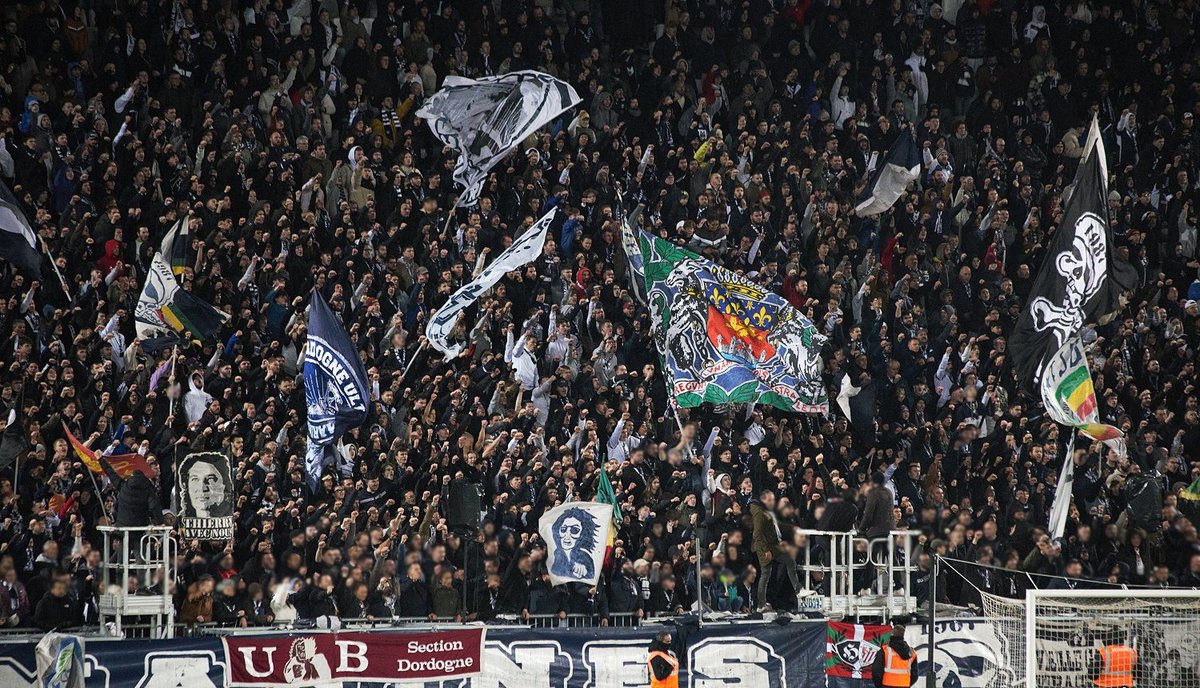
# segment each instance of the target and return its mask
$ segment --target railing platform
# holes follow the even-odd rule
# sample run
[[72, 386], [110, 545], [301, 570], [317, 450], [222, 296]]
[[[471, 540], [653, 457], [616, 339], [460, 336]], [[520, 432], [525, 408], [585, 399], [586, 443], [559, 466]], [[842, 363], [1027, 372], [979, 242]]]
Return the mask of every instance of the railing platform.
[[101, 576], [102, 584], [98, 607], [101, 632], [118, 637], [124, 637], [124, 627], [135, 619], [140, 623], [149, 622], [150, 638], [174, 638], [175, 624], [175, 609], [172, 587], [174, 583], [177, 545], [171, 534], [172, 528], [165, 526], [125, 527], [101, 526], [104, 556], [101, 563]]
[[920, 531], [894, 530], [886, 537], [869, 540], [851, 532], [845, 532], [802, 529], [798, 533], [805, 538], [804, 557], [798, 564], [802, 581], [807, 595], [800, 603], [802, 612], [824, 615], [831, 618], [881, 618], [886, 622], [893, 618], [913, 615], [918, 609], [915, 591], [911, 589], [913, 576], [916, 571], [916, 540]]

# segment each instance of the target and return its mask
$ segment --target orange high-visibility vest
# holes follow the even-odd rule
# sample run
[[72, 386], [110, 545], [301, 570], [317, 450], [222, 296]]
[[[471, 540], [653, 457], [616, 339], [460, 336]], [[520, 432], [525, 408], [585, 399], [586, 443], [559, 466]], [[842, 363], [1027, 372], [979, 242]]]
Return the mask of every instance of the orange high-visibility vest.
[[[650, 688], [678, 688], [678, 680], [679, 660], [670, 654], [660, 651], [650, 652], [648, 659], [648, 666], [650, 678]], [[649, 663], [656, 657], [668, 662], [672, 668], [671, 674], [666, 679], [656, 679], [653, 669], [649, 667]]]
[[888, 645], [883, 647], [884, 655], [884, 674], [882, 681], [884, 686], [907, 688], [911, 687], [911, 669], [915, 656], [905, 659]]
[[1098, 649], [1102, 662], [1101, 673], [1094, 682], [1095, 686], [1111, 688], [1130, 688], [1134, 687], [1133, 668], [1137, 661], [1137, 651], [1125, 645], [1109, 645]]

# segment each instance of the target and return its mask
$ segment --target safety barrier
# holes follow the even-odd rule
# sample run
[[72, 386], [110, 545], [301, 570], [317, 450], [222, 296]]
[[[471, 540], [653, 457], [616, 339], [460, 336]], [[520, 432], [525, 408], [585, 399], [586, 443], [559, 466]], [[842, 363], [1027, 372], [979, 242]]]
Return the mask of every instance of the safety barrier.
[[806, 596], [801, 602], [802, 611], [823, 614], [833, 618], [879, 617], [885, 620], [914, 613], [917, 609], [915, 592], [912, 588], [913, 575], [916, 570], [916, 540], [920, 531], [892, 530], [888, 536], [869, 540], [851, 532], [844, 532], [802, 529], [798, 533], [804, 538], [803, 561], [798, 563]]

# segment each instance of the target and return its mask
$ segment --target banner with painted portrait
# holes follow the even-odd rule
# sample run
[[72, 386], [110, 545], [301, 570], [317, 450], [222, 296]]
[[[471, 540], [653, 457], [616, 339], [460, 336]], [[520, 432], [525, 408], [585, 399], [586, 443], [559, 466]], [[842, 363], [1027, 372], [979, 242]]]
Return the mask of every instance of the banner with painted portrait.
[[577, 582], [595, 586], [600, 578], [613, 513], [611, 505], [597, 502], [570, 502], [543, 513], [539, 523], [539, 534], [547, 546], [547, 565], [552, 585]]
[[232, 539], [234, 532], [233, 508], [234, 504], [234, 483], [232, 477], [230, 460], [225, 454], [214, 452], [198, 452], [189, 454], [177, 466], [177, 481], [179, 501], [179, 523], [184, 537], [191, 539], [221, 541]]

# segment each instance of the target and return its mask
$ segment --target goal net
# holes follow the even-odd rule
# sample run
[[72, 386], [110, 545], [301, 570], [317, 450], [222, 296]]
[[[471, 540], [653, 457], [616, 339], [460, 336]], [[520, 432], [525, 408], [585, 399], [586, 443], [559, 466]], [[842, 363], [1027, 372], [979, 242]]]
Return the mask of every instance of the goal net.
[[998, 644], [987, 668], [988, 688], [1089, 688], [1094, 686], [1092, 671], [1099, 657], [1097, 648], [1109, 645], [1127, 645], [1137, 650], [1138, 660], [1134, 670], [1136, 688], [1200, 688], [1200, 590], [1029, 590], [1024, 601], [984, 594], [984, 615], [992, 622]]

